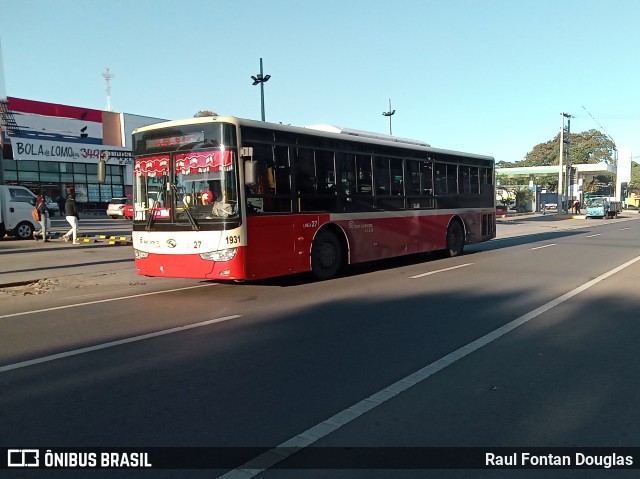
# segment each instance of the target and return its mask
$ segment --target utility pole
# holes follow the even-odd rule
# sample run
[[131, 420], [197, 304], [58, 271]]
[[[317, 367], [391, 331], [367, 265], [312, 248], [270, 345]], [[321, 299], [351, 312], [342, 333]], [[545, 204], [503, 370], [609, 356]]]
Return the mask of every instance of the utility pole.
[[105, 71], [102, 75], [104, 78], [106, 82], [107, 103], [106, 107], [106, 111], [111, 111], [111, 100], [110, 96], [111, 88], [111, 80], [115, 75], [111, 74], [108, 67], [107, 68], [106, 66]]
[[392, 110], [391, 107], [391, 101], [389, 98], [389, 109], [387, 112], [383, 112], [382, 115], [388, 117], [389, 117], [389, 135], [392, 136], [392, 123], [391, 116], [395, 114], [395, 110]]
[[[558, 204], [561, 209], [562, 213], [568, 213], [569, 181], [571, 164], [570, 159], [570, 119], [572, 115], [565, 113], [561, 113], [560, 153], [558, 190], [559, 190]], [[565, 125], [565, 119], [566, 121], [566, 128]]]
[[4, 71], [1, 43], [0, 44], [0, 186], [5, 183], [4, 165], [3, 150], [4, 146], [3, 137], [7, 135], [6, 128], [6, 116], [8, 112], [8, 101], [5, 94]]

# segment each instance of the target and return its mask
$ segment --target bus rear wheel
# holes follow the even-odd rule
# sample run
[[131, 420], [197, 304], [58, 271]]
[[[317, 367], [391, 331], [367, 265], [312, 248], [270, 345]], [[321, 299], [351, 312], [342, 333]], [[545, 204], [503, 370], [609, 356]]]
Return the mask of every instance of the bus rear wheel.
[[334, 233], [325, 230], [319, 232], [313, 242], [311, 253], [311, 269], [312, 273], [316, 279], [321, 280], [329, 279], [337, 275], [342, 266], [342, 256], [343, 258], [342, 245]]
[[457, 220], [452, 220], [447, 230], [447, 235], [446, 239], [447, 245], [447, 254], [451, 257], [453, 257], [461, 255], [463, 251], [465, 242], [464, 233], [461, 223]]

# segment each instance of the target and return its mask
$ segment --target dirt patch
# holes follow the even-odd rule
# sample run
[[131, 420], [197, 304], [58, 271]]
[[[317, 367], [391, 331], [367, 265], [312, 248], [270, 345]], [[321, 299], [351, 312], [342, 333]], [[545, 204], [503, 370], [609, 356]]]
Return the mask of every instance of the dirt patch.
[[146, 284], [144, 281], [130, 280], [132, 281], [123, 281], [123, 277], [115, 272], [107, 272], [88, 275], [75, 275], [66, 277], [54, 278], [46, 278], [35, 281], [1, 287], [0, 290], [0, 297], [4, 295], [16, 297], [38, 295], [63, 290], [103, 287], [126, 284], [128, 286], [142, 286]]
[[0, 294], [4, 294], [12, 296], [26, 296], [44, 294], [52, 291], [56, 289], [59, 283], [58, 279], [44, 279], [24, 284], [0, 288]]

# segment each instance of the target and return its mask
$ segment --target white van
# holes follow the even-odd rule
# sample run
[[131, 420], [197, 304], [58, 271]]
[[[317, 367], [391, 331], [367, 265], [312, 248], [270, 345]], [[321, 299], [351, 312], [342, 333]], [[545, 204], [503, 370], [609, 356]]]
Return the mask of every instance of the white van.
[[33, 219], [32, 214], [35, 204], [37, 198], [35, 194], [25, 187], [10, 185], [0, 185], [0, 238], [4, 237], [4, 234], [22, 239], [28, 239], [32, 238], [33, 232], [40, 228], [39, 222]]

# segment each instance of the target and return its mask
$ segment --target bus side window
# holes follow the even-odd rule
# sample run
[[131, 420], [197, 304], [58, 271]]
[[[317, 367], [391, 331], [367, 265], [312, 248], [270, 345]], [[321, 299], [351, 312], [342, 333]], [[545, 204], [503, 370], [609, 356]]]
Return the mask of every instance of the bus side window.
[[328, 194], [336, 194], [335, 175], [333, 152], [327, 151], [317, 150], [315, 154], [316, 162], [316, 167], [317, 189], [319, 194], [325, 193]]
[[391, 194], [396, 196], [404, 194], [403, 185], [403, 176], [402, 159], [391, 159], [390, 164]]
[[[446, 164], [447, 170], [447, 194], [458, 194], [458, 165]], [[462, 192], [462, 190], [459, 191]]]
[[286, 146], [263, 144], [247, 144], [253, 148], [253, 159], [257, 164], [258, 181], [252, 185], [248, 185], [246, 189], [247, 199], [247, 209], [248, 213], [290, 212], [291, 208], [288, 149]]
[[273, 174], [275, 186], [276, 194], [288, 194], [291, 192], [290, 177], [289, 148], [285, 146], [275, 145], [273, 147], [273, 156], [274, 170]]
[[316, 191], [316, 185], [317, 179], [316, 177], [314, 151], [312, 150], [304, 149], [295, 147], [295, 168], [296, 190], [302, 194], [314, 194]]
[[471, 180], [470, 167], [461, 165], [459, 168], [459, 172], [460, 176], [459, 181], [460, 193], [472, 193], [471, 184]]
[[475, 194], [479, 194], [480, 192], [479, 175], [479, 168], [477, 167], [472, 167], [470, 168], [471, 180], [470, 182], [471, 186], [471, 193]]
[[[254, 155], [253, 160], [257, 163], [256, 167], [257, 173], [257, 183], [248, 186], [249, 193], [251, 196], [266, 195], [275, 193], [275, 186], [273, 176], [270, 172], [271, 154], [271, 148], [269, 145], [257, 144], [253, 146]], [[273, 165], [271, 165], [271, 173], [273, 170]]]
[[390, 176], [389, 158], [383, 157], [375, 157], [374, 161], [375, 167], [375, 183], [376, 195], [389, 195], [391, 190], [390, 185]]
[[373, 191], [372, 178], [372, 169], [371, 156], [367, 155], [362, 155], [356, 155], [357, 177], [357, 191], [359, 194], [372, 195]]
[[446, 181], [447, 177], [446, 168], [447, 164], [437, 163], [434, 166], [435, 195], [445, 194], [447, 190], [446, 189]]
[[336, 153], [336, 160], [338, 172], [339, 190], [339, 194], [342, 196], [351, 196], [353, 193], [352, 189], [355, 184], [355, 159], [352, 154]]
[[407, 186], [407, 190], [406, 192], [407, 196], [419, 196], [421, 188], [420, 179], [419, 164], [417, 161], [406, 159], [405, 176], [405, 183]]
[[422, 175], [422, 195], [433, 196], [433, 163], [429, 161], [422, 163], [421, 167]]

